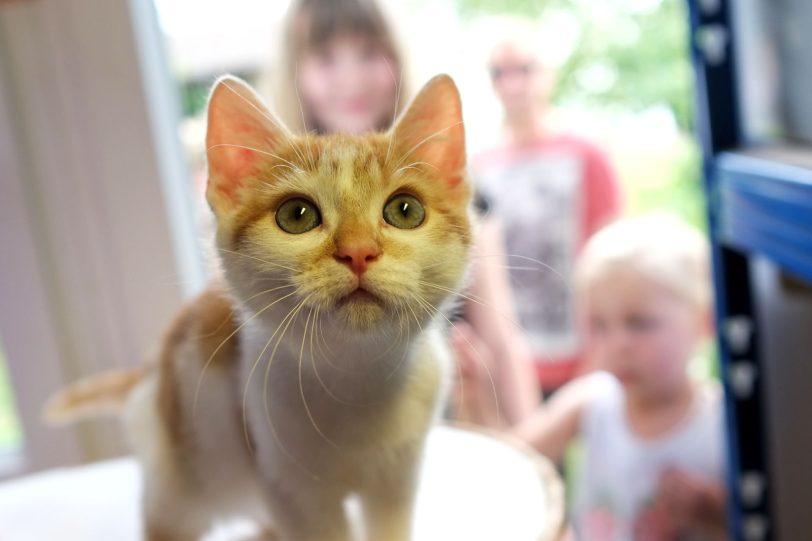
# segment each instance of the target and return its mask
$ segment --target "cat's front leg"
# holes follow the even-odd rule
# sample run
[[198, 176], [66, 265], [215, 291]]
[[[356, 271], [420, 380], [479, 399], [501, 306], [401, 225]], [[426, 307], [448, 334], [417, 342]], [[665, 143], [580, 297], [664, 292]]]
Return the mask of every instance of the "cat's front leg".
[[413, 512], [415, 504], [420, 461], [419, 452], [410, 450], [378, 477], [368, 486], [364, 488], [361, 495], [369, 541], [407, 541], [411, 539]]
[[351, 541], [349, 526], [344, 506], [345, 493], [315, 481], [298, 484], [282, 489], [279, 485], [268, 487], [266, 496], [269, 503], [274, 529], [281, 541]]

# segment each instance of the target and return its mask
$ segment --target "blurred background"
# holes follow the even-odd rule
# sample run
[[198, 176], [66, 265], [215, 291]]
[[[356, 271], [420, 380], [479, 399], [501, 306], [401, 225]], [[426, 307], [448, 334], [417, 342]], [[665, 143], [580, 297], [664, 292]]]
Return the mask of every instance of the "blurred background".
[[[471, 154], [494, 145], [500, 132], [501, 108], [493, 93], [486, 62], [492, 36], [508, 16], [528, 17], [538, 25], [538, 44], [557, 76], [549, 119], [552, 126], [580, 136], [604, 150], [619, 175], [628, 216], [662, 208], [713, 235], [722, 348], [726, 368], [720, 370], [713, 344], [695, 370], [709, 378], [725, 376], [732, 470], [752, 473], [735, 516], [753, 519], [747, 539], [770, 539], [769, 507], [790, 508], [812, 481], [793, 468], [812, 447], [810, 436], [791, 414], [808, 411], [812, 347], [807, 336], [812, 314], [809, 200], [812, 130], [812, 66], [806, 53], [812, 10], [806, 0], [740, 0], [405, 0], [393, 3], [417, 85], [439, 72], [451, 73], [460, 86]], [[181, 302], [203, 288], [211, 269], [204, 241], [204, 110], [210, 85], [222, 73], [234, 73], [263, 88], [274, 76], [277, 35], [289, 2], [285, 0], [120, 0], [0, 0], [0, 395], [0, 479], [52, 467], [88, 462], [126, 453], [122, 434], [113, 420], [54, 430], [40, 423], [40, 408], [53, 391], [87, 373], [138, 363], [153, 352], [161, 332]], [[730, 328], [753, 330], [761, 314], [761, 339], [738, 351], [725, 341]], [[765, 503], [763, 486], [772, 468], [785, 487], [772, 503]], [[806, 519], [800, 511], [784, 515], [786, 538]], [[729, 486], [738, 492], [740, 479], [734, 476]]]
[[[8, 360], [0, 357], [0, 462], [19, 469], [37, 441], [20, 424], [21, 405], [30, 430], [37, 433], [37, 400], [25, 403], [25, 396], [42, 397], [45, 390], [93, 369], [132, 363], [146, 355], [177, 302], [202, 287], [207, 267], [198, 243], [197, 222], [203, 212], [205, 104], [212, 81], [222, 73], [234, 73], [262, 87], [273, 74], [276, 40], [288, 3], [284, 0], [236, 0], [227, 5], [214, 0], [157, 0], [154, 5], [91, 9], [95, 2], [73, 1], [58, 9], [46, 3], [11, 2], [4, 6], [2, 43], [7, 127], [23, 184], [22, 201], [35, 207], [28, 219], [45, 223], [30, 226], [31, 263], [43, 280], [43, 322], [54, 334], [53, 373], [25, 377], [41, 379], [41, 393], [9, 382]], [[698, 147], [693, 137], [693, 98], [686, 4], [681, 0], [552, 0], [545, 2], [486, 0], [411, 0], [391, 5], [400, 23], [417, 85], [439, 72], [449, 72], [460, 85], [471, 154], [495, 144], [500, 130], [501, 108], [493, 93], [488, 74], [489, 36], [498, 31], [505, 15], [532, 18], [540, 28], [538, 47], [558, 76], [549, 123], [585, 138], [605, 150], [619, 174], [628, 214], [666, 207], [703, 229], [705, 224]], [[82, 434], [76, 456], [85, 460], [119, 451], [117, 443]], [[15, 317], [26, 317], [35, 307], [21, 294]], [[42, 368], [42, 361], [17, 360], [16, 373]], [[54, 447], [55, 457], [41, 459], [47, 464], [67, 461]], [[108, 130], [122, 140], [106, 140]], [[3, 338], [14, 332], [3, 327]], [[51, 204], [60, 207], [48, 216]]]

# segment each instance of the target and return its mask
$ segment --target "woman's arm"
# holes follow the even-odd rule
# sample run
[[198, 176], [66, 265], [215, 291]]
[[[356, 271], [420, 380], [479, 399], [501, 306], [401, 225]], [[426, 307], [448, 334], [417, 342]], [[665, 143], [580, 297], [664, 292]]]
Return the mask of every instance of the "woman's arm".
[[472, 330], [483, 344], [483, 356], [475, 361], [485, 362], [490, 374], [485, 373], [484, 377], [492, 377], [499, 405], [499, 412], [504, 424], [513, 426], [531, 415], [539, 405], [540, 395], [532, 352], [519, 325], [507, 272], [501, 227], [495, 218], [486, 218], [482, 223], [474, 258], [474, 273], [473, 282], [465, 308], [467, 318]]

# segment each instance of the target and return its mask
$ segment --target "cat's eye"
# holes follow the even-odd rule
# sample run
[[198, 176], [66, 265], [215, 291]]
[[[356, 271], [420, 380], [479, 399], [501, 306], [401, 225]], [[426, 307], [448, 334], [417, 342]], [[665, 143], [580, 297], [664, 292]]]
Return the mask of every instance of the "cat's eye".
[[425, 218], [425, 209], [417, 198], [409, 194], [401, 193], [393, 196], [385, 205], [383, 211], [384, 220], [392, 226], [402, 229], [412, 229], [417, 227], [422, 224]]
[[283, 231], [293, 234], [300, 234], [312, 230], [321, 224], [321, 217], [318, 209], [314, 203], [302, 198], [294, 198], [286, 201], [280, 205], [276, 212], [276, 223]]

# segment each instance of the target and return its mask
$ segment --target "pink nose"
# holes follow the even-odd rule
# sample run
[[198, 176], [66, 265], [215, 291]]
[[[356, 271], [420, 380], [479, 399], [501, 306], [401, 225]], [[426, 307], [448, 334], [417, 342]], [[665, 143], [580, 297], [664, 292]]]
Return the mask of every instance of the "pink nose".
[[377, 243], [373, 242], [368, 242], [356, 243], [343, 243], [338, 246], [334, 256], [339, 262], [347, 264], [359, 277], [367, 270], [369, 264], [380, 256], [381, 251]]

